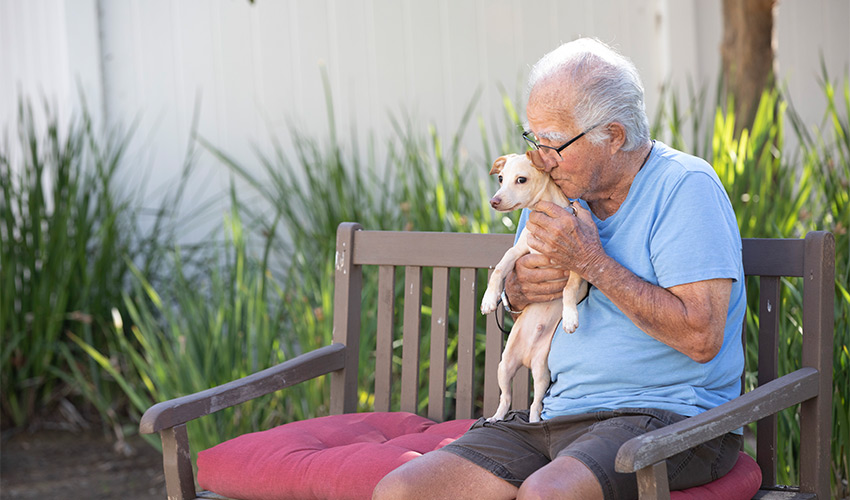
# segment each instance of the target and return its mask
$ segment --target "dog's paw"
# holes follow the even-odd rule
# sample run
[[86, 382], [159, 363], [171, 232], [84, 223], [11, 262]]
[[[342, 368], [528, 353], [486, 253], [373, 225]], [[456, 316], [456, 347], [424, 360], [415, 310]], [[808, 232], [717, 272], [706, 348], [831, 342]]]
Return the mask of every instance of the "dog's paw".
[[529, 423], [536, 423], [541, 421], [542, 404], [538, 405], [532, 404], [529, 410]]
[[563, 311], [562, 322], [562, 327], [565, 332], [569, 334], [575, 332], [579, 325], [577, 311], [574, 309], [566, 309]]
[[487, 422], [491, 423], [503, 420], [505, 415], [499, 415], [497, 412], [497, 414], [491, 417], [486, 419], [488, 421]]
[[481, 307], [481, 313], [486, 315], [491, 313], [497, 309], [498, 305], [499, 298], [497, 294], [492, 294], [488, 292], [485, 295], [482, 300]]

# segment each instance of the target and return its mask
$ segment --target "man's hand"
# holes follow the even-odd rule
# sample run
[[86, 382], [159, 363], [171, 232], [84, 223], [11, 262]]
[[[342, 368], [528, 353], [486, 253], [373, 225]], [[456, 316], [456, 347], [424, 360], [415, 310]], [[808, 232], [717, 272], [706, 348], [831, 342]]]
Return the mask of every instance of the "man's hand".
[[565, 272], [574, 271], [590, 282], [586, 274], [604, 260], [605, 254], [599, 238], [598, 231], [590, 212], [577, 203], [566, 209], [550, 202], [539, 202], [530, 216], [525, 230], [529, 231], [528, 243], [531, 248], [539, 252], [548, 259], [547, 264]]
[[[586, 248], [596, 242], [595, 248], [599, 252], [603, 252], [596, 227], [589, 212], [576, 203], [569, 208], [565, 209], [553, 203], [539, 202], [532, 213], [525, 228], [530, 248], [542, 253], [525, 255], [516, 262], [514, 272], [507, 275], [505, 288], [512, 307], [519, 310], [523, 309], [530, 303], [546, 302], [560, 298], [571, 270], [576, 270], [576, 257], [582, 256], [587, 251], [575, 248]], [[573, 241], [578, 233], [584, 234], [589, 244]], [[592, 259], [583, 259], [587, 265]]]
[[529, 253], [518, 259], [515, 265], [514, 272], [508, 273], [505, 283], [505, 291], [514, 310], [522, 310], [531, 303], [548, 302], [561, 297], [569, 275], [569, 271], [565, 271], [551, 266], [548, 257], [538, 254]]

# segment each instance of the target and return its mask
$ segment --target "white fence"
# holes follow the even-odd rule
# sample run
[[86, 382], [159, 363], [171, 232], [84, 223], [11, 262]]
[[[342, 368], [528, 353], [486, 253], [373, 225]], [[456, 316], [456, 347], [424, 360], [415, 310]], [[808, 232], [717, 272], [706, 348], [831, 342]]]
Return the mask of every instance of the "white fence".
[[[689, 81], [713, 91], [719, 68], [721, 29], [720, 0], [257, 0], [253, 6], [246, 0], [0, 0], [0, 130], [14, 138], [17, 103], [21, 96], [50, 99], [64, 118], [79, 108], [78, 90], [81, 86], [93, 115], [107, 127], [126, 126], [139, 119], [132, 159], [149, 180], [151, 194], [175, 179], [186, 152], [195, 101], [200, 100], [198, 133], [248, 166], [257, 164], [254, 147], [268, 152], [272, 134], [288, 145], [288, 123], [314, 136], [327, 135], [326, 100], [319, 67], [327, 68], [340, 136], [355, 127], [362, 141], [371, 133], [382, 143], [394, 135], [388, 114], [405, 112], [447, 135], [454, 133], [464, 110], [478, 88], [483, 92], [475, 113], [489, 123], [502, 120], [501, 87], [509, 97], [521, 100], [526, 69], [545, 52], [577, 36], [595, 36], [615, 46], [634, 60], [644, 79], [651, 117], [657, 107], [661, 86], [669, 82], [683, 94]], [[819, 86], [821, 56], [834, 77], [846, 75], [850, 61], [850, 3], [846, 0], [780, 0], [777, 31], [780, 79], [786, 82], [794, 102], [810, 124], [819, 121], [824, 97]], [[208, 156], [202, 156], [190, 198], [206, 197], [224, 190], [228, 181], [227, 171]], [[486, 170], [490, 159], [480, 157], [476, 130], [467, 134], [469, 154]]]

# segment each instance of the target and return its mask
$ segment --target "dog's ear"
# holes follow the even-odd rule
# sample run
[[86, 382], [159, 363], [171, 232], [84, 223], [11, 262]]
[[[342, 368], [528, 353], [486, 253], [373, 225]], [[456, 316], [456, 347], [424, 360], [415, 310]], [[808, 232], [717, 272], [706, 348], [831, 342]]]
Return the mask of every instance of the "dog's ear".
[[525, 153], [526, 157], [536, 169], [542, 171], [547, 172], [546, 167], [541, 164], [535, 163], [535, 156], [539, 160], [543, 160], [540, 156], [539, 151], [535, 150], [530, 150]]
[[506, 163], [508, 156], [502, 156], [497, 158], [493, 164], [489, 173], [489, 175], [492, 175], [500, 173]]

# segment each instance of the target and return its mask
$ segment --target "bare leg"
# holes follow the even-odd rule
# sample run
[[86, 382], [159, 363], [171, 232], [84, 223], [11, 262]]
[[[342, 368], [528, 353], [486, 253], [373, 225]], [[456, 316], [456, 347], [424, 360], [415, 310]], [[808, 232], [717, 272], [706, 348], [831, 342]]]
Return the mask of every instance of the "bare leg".
[[437, 450], [410, 461], [387, 475], [376, 487], [373, 494], [373, 500], [418, 499], [486, 499], [512, 499], [516, 497], [517, 488], [471, 462], [449, 452]]
[[519, 491], [518, 500], [548, 499], [557, 500], [600, 500], [604, 499], [602, 489], [595, 475], [581, 462], [571, 457], [559, 457], [530, 476], [523, 484]]

